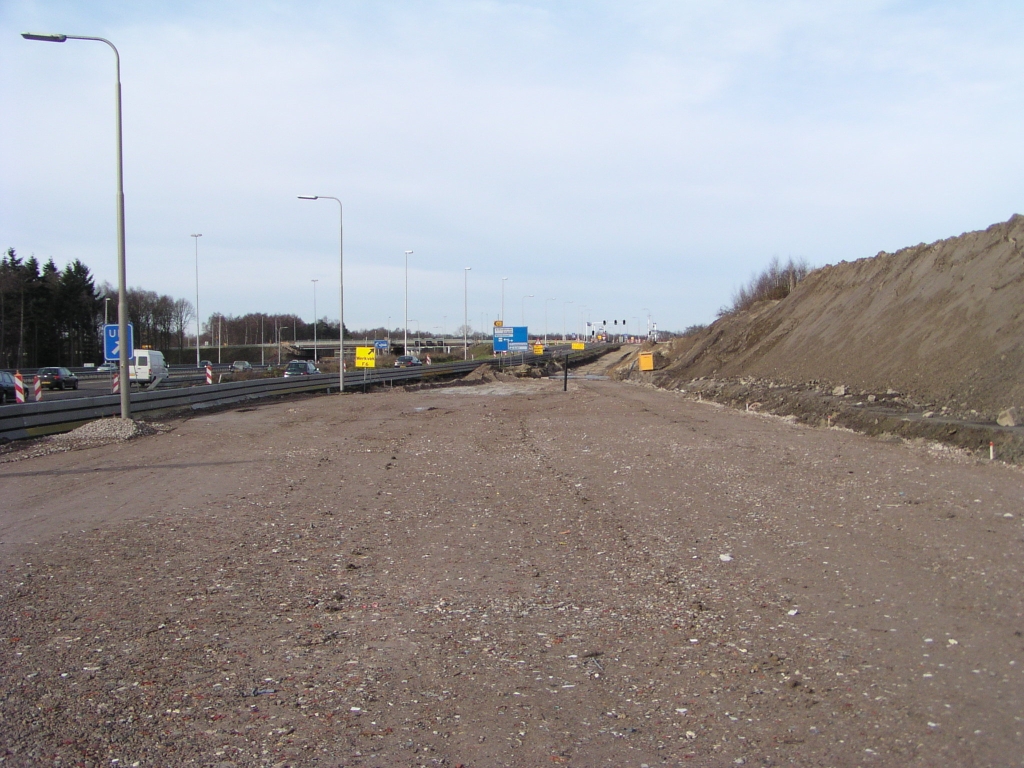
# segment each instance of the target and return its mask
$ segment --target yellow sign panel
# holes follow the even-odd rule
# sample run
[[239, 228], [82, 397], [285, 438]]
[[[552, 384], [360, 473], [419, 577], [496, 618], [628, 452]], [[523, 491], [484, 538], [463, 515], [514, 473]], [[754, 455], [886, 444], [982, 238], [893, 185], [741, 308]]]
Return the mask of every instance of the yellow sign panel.
[[583, 342], [573, 342], [572, 345], [572, 349], [575, 350], [581, 350], [585, 349], [585, 343]]
[[653, 353], [648, 352], [639, 354], [639, 367], [640, 371], [654, 371], [654, 366]]
[[495, 320], [494, 323], [494, 327], [503, 327], [503, 321], [501, 320]]
[[375, 368], [375, 347], [356, 347], [355, 368]]
[[533, 350], [534, 354], [544, 354], [544, 348], [543, 344], [533, 344]]

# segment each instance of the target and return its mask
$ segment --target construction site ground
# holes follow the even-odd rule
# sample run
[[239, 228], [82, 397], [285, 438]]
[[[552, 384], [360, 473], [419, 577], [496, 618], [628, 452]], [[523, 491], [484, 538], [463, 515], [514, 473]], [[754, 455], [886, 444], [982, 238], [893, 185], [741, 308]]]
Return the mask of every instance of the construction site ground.
[[300, 398], [179, 419], [147, 436], [51, 453], [43, 443], [10, 447], [0, 458], [0, 755], [2, 766], [733, 766], [1018, 766], [1024, 764], [1024, 597], [1021, 587], [1024, 481], [1021, 469], [932, 442], [883, 439], [696, 400], [690, 395], [617, 381], [538, 379], [485, 376], [463, 386]]

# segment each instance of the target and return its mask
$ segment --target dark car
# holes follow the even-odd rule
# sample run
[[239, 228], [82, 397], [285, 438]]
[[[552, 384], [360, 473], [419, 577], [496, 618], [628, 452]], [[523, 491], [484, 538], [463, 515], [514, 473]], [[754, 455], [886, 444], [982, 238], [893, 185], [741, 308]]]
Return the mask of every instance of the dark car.
[[38, 370], [37, 374], [40, 380], [41, 385], [47, 387], [52, 390], [57, 389], [64, 390], [68, 388], [77, 390], [79, 383], [78, 377], [71, 373], [67, 368], [61, 367], [46, 367]]
[[14, 376], [4, 371], [0, 371], [0, 405], [11, 403], [16, 403], [16, 390]]
[[419, 358], [413, 355], [402, 355], [397, 358], [394, 364], [394, 367], [410, 367], [421, 366], [423, 363]]
[[286, 377], [306, 375], [321, 373], [311, 361], [293, 360], [290, 361], [283, 374]]
[[213, 367], [214, 364], [211, 361], [207, 360], [201, 360], [200, 363], [199, 367], [203, 368], [208, 367]]

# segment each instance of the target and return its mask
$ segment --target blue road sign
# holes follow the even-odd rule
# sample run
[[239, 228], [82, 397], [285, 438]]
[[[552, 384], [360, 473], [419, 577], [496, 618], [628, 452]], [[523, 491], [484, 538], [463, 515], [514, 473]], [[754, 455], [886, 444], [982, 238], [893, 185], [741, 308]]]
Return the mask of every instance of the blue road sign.
[[[119, 326], [116, 324], [107, 324], [104, 328], [104, 357], [106, 361], [115, 361], [119, 360], [120, 351], [119, 344]], [[133, 335], [133, 326], [130, 322], [128, 325], [128, 337], [127, 346], [129, 359], [134, 356]]]
[[493, 351], [497, 352], [518, 351], [526, 351], [528, 339], [528, 327], [524, 326], [515, 327], [509, 326], [498, 326], [493, 328]]
[[390, 347], [390, 343], [386, 340], [375, 340], [374, 343], [375, 350], [380, 351], [386, 352]]

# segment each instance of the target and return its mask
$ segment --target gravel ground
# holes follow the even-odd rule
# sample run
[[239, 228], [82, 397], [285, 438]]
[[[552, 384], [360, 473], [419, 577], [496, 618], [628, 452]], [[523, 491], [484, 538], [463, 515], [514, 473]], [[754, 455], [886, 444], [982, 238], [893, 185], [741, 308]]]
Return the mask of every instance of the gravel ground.
[[1018, 468], [981, 462], [958, 450], [881, 441], [838, 429], [820, 429], [627, 384], [591, 381], [503, 380], [472, 387], [313, 397], [200, 416], [149, 437], [8, 462], [0, 475], [0, 766], [195, 766], [907, 765], [1024, 765], [1024, 601], [1020, 590], [1024, 477]]

